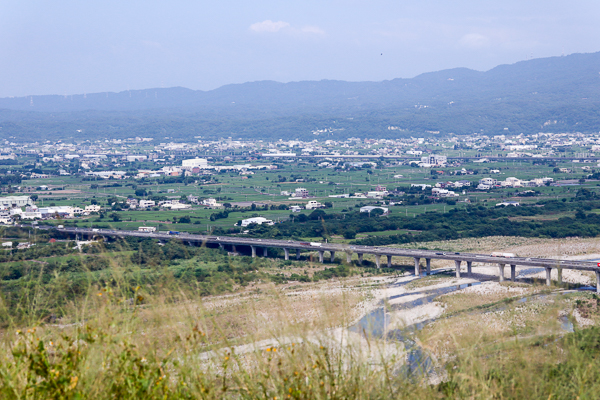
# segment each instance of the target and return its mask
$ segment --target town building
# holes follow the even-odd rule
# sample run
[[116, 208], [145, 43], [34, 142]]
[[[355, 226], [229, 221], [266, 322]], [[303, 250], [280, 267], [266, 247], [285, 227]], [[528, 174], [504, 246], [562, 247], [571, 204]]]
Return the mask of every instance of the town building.
[[314, 209], [323, 208], [324, 206], [324, 205], [316, 201], [312, 200], [307, 203], [305, 207], [307, 210]]
[[0, 208], [6, 209], [9, 208], [14, 208], [28, 206], [33, 205], [33, 202], [30, 196], [8, 196], [4, 197], [0, 197]]
[[182, 160], [182, 168], [190, 170], [194, 168], [204, 169], [208, 168], [208, 163], [207, 159], [200, 158], [196, 158], [192, 159]]
[[382, 210], [383, 212], [382, 216], [383, 215], [387, 215], [389, 214], [389, 210], [387, 207], [375, 206], [364, 206], [360, 208], [360, 212], [363, 213], [368, 213], [370, 214], [373, 210], [378, 209]]
[[139, 203], [139, 207], [142, 208], [154, 207], [156, 205], [155, 201], [151, 200], [140, 200]]
[[446, 164], [447, 162], [447, 156], [432, 154], [422, 157], [421, 157], [421, 162], [425, 164], [428, 164], [434, 166], [441, 166]]
[[250, 218], [242, 220], [241, 225], [243, 227], [245, 227], [251, 224], [256, 224], [261, 225], [263, 224], [272, 225], [275, 223], [271, 220], [267, 219], [263, 217], [253, 217], [255, 218]]

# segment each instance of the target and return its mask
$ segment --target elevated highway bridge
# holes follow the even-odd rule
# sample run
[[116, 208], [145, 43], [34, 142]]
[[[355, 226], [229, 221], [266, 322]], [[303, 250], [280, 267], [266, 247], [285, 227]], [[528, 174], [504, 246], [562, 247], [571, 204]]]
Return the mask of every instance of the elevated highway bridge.
[[497, 264], [499, 271], [499, 281], [504, 281], [505, 277], [504, 270], [507, 264], [510, 268], [510, 279], [515, 282], [517, 266], [545, 268], [547, 285], [551, 285], [551, 273], [553, 268], [558, 270], [558, 284], [562, 283], [562, 269], [593, 271], [596, 277], [596, 291], [600, 294], [600, 263], [586, 261], [564, 260], [545, 258], [540, 258], [501, 256], [494, 256], [487, 254], [447, 252], [428, 250], [406, 249], [390, 247], [348, 245], [344, 244], [305, 242], [288, 240], [266, 239], [192, 234], [183, 232], [174, 234], [166, 232], [148, 232], [117, 230], [76, 228], [64, 227], [55, 230], [76, 238], [91, 238], [97, 236], [108, 238], [121, 238], [128, 237], [151, 238], [163, 241], [177, 239], [192, 245], [200, 245], [213, 244], [221, 247], [230, 246], [234, 252], [237, 246], [249, 246], [253, 258], [257, 256], [257, 250], [262, 249], [265, 257], [269, 248], [283, 249], [286, 261], [290, 256], [290, 252], [294, 252], [298, 260], [302, 252], [317, 252], [321, 263], [325, 262], [325, 252], [329, 253], [330, 260], [334, 261], [336, 253], [346, 255], [346, 260], [349, 264], [356, 253], [359, 263], [362, 263], [364, 254], [374, 255], [376, 266], [381, 268], [381, 256], [386, 257], [387, 266], [392, 267], [392, 257], [414, 258], [415, 276], [421, 276], [421, 259], [425, 260], [426, 274], [430, 273], [432, 259], [451, 260], [455, 265], [456, 277], [461, 277], [461, 267], [464, 262], [467, 268], [467, 273], [471, 274], [472, 268], [484, 264]]

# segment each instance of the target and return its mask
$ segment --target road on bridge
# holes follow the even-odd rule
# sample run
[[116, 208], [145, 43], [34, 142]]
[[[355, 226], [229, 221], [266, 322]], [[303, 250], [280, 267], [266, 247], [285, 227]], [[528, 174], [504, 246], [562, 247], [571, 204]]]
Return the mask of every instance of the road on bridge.
[[302, 251], [318, 252], [320, 262], [324, 262], [324, 252], [329, 252], [333, 262], [336, 253], [345, 253], [349, 263], [352, 255], [357, 254], [360, 263], [364, 254], [374, 255], [377, 267], [380, 267], [380, 256], [387, 256], [387, 266], [391, 266], [392, 256], [413, 258], [415, 262], [415, 275], [420, 276], [420, 260], [425, 258], [427, 271], [429, 274], [431, 259], [451, 260], [455, 262], [456, 276], [460, 277], [461, 272], [460, 268], [462, 263], [466, 263], [469, 274], [474, 263], [483, 264], [498, 264], [500, 281], [504, 281], [504, 267], [508, 264], [511, 268], [511, 280], [515, 281], [515, 274], [516, 266], [542, 267], [546, 269], [546, 281], [549, 286], [552, 267], [557, 269], [559, 284], [562, 280], [562, 269], [569, 269], [594, 271], [596, 275], [598, 293], [600, 286], [600, 263], [586, 261], [562, 260], [545, 258], [515, 257], [499, 257], [488, 254], [462, 253], [374, 246], [366, 246], [316, 242], [306, 242], [287, 240], [204, 235], [186, 233], [150, 232], [98, 229], [76, 228], [64, 227], [55, 230], [71, 235], [113, 237], [130, 237], [151, 238], [162, 240], [176, 239], [193, 243], [211, 244], [235, 246], [247, 246], [251, 248], [252, 256], [256, 257], [256, 248], [263, 248], [266, 256], [266, 248], [279, 248], [284, 250], [286, 260], [289, 259], [289, 250], [295, 250], [297, 259]]

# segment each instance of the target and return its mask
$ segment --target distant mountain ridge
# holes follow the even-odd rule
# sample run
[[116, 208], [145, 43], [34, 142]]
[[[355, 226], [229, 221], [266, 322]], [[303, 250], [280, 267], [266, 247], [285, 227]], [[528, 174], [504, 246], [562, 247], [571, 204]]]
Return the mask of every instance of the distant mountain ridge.
[[78, 126], [91, 136], [120, 136], [145, 132], [147, 136], [169, 135], [183, 138], [192, 133], [210, 136], [236, 136], [249, 137], [263, 131], [267, 137], [311, 136], [313, 130], [333, 126], [337, 136], [382, 136], [399, 135], [386, 129], [390, 124], [415, 133], [431, 131], [466, 133], [473, 131], [496, 132], [508, 127], [510, 131], [521, 130], [529, 133], [544, 129], [600, 131], [600, 52], [530, 60], [501, 66], [482, 72], [461, 68], [425, 73], [410, 79], [396, 79], [380, 82], [308, 81], [284, 83], [265, 81], [226, 85], [211, 91], [196, 91], [184, 88], [152, 89], [119, 92], [71, 95], [33, 96], [0, 99], [0, 135], [7, 136], [20, 131], [36, 136], [47, 135], [72, 134], [71, 127]]

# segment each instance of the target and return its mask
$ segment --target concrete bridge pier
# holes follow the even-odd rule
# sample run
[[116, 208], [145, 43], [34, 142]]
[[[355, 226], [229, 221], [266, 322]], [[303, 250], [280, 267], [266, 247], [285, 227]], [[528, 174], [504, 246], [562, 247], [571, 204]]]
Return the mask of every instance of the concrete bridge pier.
[[431, 275], [431, 260], [430, 258], [426, 258], [426, 273], [427, 275]]
[[377, 268], [380, 268], [380, 260], [381, 256], [379, 255], [375, 255], [375, 261]]
[[510, 265], [511, 271], [511, 281], [514, 282], [515, 282], [516, 278], [516, 265], [512, 264]]
[[420, 277], [420, 258], [418, 257], [414, 257], [415, 272], [415, 276], [417, 277]]
[[392, 257], [391, 255], [387, 255], [387, 267], [390, 268], [392, 267]]
[[363, 253], [358, 253], [358, 260], [360, 265], [364, 264], [363, 263]]
[[234, 245], [232, 245], [232, 252], [235, 253], [236, 253], [236, 246]]
[[296, 249], [296, 260], [299, 260], [300, 258], [300, 249]]
[[467, 272], [470, 277], [472, 274], [472, 261], [467, 261]]
[[557, 269], [558, 276], [557, 277], [558, 285], [562, 285], [562, 269], [563, 268], [559, 267]]
[[595, 272], [596, 276], [596, 293], [600, 293], [600, 271], [596, 270]]
[[224, 249], [224, 245], [222, 243], [218, 243], [219, 249], [222, 249], [220, 250]]
[[551, 285], [551, 272], [552, 268], [550, 267], [545, 267], [546, 273], [546, 285], [549, 286]]
[[263, 250], [263, 256], [266, 257], [268, 256], [267, 247], [264, 247]]
[[462, 261], [460, 260], [455, 260], [456, 277], [459, 278], [461, 277], [461, 269], [460, 271]]
[[251, 254], [252, 258], [255, 258], [256, 256], [256, 247], [254, 246], [250, 246], [251, 248]]
[[504, 276], [504, 270], [505, 264], [500, 264], [502, 263], [498, 264], [499, 272], [499, 282], [503, 282], [505, 277]]
[[330, 261], [332, 264], [335, 260], [335, 251], [330, 251]]
[[289, 260], [289, 250], [288, 248], [284, 248], [284, 257], [286, 261]]
[[319, 261], [320, 263], [324, 263], [324, 251], [320, 251], [318, 252], [319, 256]]
[[351, 263], [352, 253], [346, 253], [346, 261], [349, 265]]

